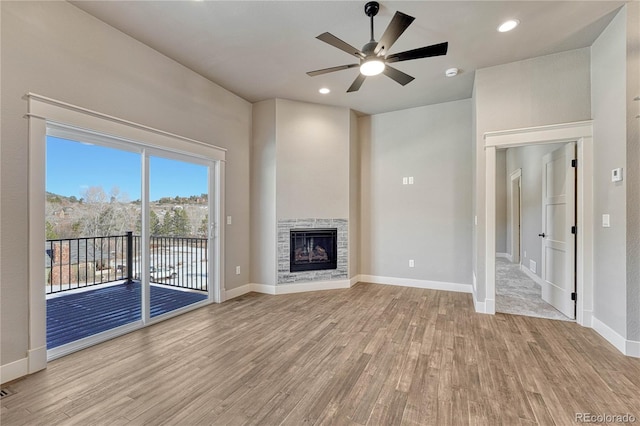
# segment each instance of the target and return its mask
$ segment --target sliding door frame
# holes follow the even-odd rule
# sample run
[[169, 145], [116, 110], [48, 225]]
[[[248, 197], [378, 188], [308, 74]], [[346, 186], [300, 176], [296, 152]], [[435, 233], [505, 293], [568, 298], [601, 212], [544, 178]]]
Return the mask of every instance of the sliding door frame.
[[[178, 157], [198, 159], [200, 164], [208, 164], [210, 228], [209, 233], [209, 255], [211, 260], [208, 264], [209, 296], [206, 301], [188, 306], [159, 317], [151, 319], [147, 308], [149, 304], [148, 284], [143, 286], [142, 320], [97, 335], [102, 341], [169, 318], [199, 307], [206, 303], [221, 302], [224, 285], [224, 229], [221, 225], [224, 214], [224, 179], [226, 150], [213, 145], [180, 136], [35, 94], [29, 93], [25, 97], [28, 101], [29, 143], [29, 202], [28, 206], [29, 228], [29, 333], [28, 370], [29, 374], [45, 368], [48, 360], [71, 352], [71, 350], [47, 353], [46, 340], [46, 306], [43, 253], [45, 237], [46, 140], [48, 127], [76, 129], [81, 133], [109, 139], [139, 147], [142, 155], [142, 187], [141, 200], [148, 200], [148, 152], [153, 152], [167, 158]], [[79, 341], [73, 351], [98, 343], [97, 339], [90, 337]], [[148, 202], [143, 202], [143, 224], [148, 224], [149, 218]], [[149, 241], [148, 226], [143, 226], [143, 241]], [[143, 256], [142, 267], [148, 267], [148, 256]]]

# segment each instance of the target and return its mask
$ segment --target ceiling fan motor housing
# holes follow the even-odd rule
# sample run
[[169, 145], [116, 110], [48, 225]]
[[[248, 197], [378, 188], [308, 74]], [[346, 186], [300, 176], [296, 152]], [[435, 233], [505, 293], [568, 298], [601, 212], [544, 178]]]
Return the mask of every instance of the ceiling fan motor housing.
[[371, 1], [367, 3], [366, 2], [364, 9], [365, 10], [365, 14], [370, 17], [376, 16], [379, 10], [379, 3], [375, 1]]
[[374, 51], [378, 43], [376, 41], [372, 41], [365, 44], [362, 49], [362, 53], [364, 53], [367, 57], [371, 55], [374, 55]]

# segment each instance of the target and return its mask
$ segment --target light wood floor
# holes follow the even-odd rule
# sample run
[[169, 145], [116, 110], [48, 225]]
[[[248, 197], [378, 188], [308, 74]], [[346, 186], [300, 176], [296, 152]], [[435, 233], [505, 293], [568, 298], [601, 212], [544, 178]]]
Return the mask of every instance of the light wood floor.
[[1, 425], [109, 424], [232, 425], [250, 424], [427, 425], [485, 424], [490, 425], [574, 425], [575, 413], [612, 414], [632, 413], [640, 420], [640, 359], [626, 358], [593, 331], [573, 323], [500, 314], [489, 316], [474, 313], [470, 294], [464, 294], [360, 283], [352, 289], [276, 296], [250, 294], [219, 305], [212, 305], [48, 363], [48, 369], [9, 385], [15, 394], [2, 399]]

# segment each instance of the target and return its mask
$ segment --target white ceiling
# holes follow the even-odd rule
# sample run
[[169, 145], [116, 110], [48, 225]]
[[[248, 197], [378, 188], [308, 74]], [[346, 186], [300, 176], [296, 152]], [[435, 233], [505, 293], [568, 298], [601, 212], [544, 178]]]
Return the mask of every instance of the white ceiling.
[[[414, 81], [403, 87], [384, 75], [368, 78], [357, 93], [345, 93], [359, 71], [351, 69], [315, 77], [306, 76], [308, 71], [356, 62], [353, 57], [315, 38], [320, 33], [329, 32], [360, 49], [369, 39], [369, 19], [364, 13], [364, 1], [73, 1], [76, 6], [251, 102], [274, 98], [281, 98], [348, 107], [366, 115], [467, 98], [471, 96], [474, 72], [478, 69], [591, 45], [624, 2], [620, 1], [389, 1], [383, 2], [375, 21], [375, 38], [379, 38], [397, 10], [417, 18], [388, 53], [393, 53], [442, 42], [449, 41], [449, 53], [445, 56], [395, 63], [395, 67], [415, 77]], [[518, 18], [522, 24], [511, 33], [497, 33], [496, 27], [508, 18]], [[462, 70], [456, 78], [445, 78], [444, 71], [452, 66]], [[331, 88], [330, 95], [318, 94], [319, 87]]]

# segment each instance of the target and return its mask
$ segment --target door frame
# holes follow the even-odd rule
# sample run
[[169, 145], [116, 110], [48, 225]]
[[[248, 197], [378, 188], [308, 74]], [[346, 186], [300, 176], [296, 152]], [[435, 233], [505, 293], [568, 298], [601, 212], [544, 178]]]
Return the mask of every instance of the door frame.
[[[28, 273], [29, 297], [29, 339], [27, 357], [27, 374], [46, 368], [48, 360], [46, 341], [46, 310], [45, 283], [43, 271], [43, 249], [45, 245], [45, 188], [46, 144], [47, 128], [50, 123], [80, 129], [87, 132], [133, 142], [140, 146], [206, 159], [214, 163], [213, 171], [209, 173], [210, 186], [210, 214], [213, 214], [211, 236], [213, 260], [209, 270], [214, 272], [210, 279], [212, 289], [207, 303], [223, 301], [224, 289], [224, 228], [221, 224], [224, 216], [224, 184], [226, 149], [104, 114], [29, 92], [25, 97], [28, 102], [29, 150], [29, 203], [28, 208], [29, 228], [28, 243], [29, 266]], [[114, 329], [107, 337], [111, 338], [203, 306], [197, 303], [195, 307], [185, 307], [144, 324], [134, 323]], [[97, 343], [91, 336], [82, 341], [75, 350]], [[65, 354], [55, 352], [49, 359]], [[105, 334], [101, 334], [100, 341], [104, 340]]]
[[[521, 205], [522, 187], [521, 183], [522, 175], [522, 169], [519, 168], [511, 173], [508, 197], [509, 212], [509, 221], [510, 233], [511, 251], [508, 255], [511, 262], [521, 264], [521, 222], [522, 218], [521, 211]], [[518, 184], [518, 195], [517, 200], [514, 194], [514, 185]], [[517, 205], [517, 216], [514, 212]], [[514, 250], [517, 245], [518, 249]]]
[[484, 134], [485, 164], [485, 251], [484, 267], [485, 289], [484, 313], [495, 314], [495, 264], [496, 194], [496, 149], [542, 144], [576, 142], [577, 148], [577, 176], [576, 205], [577, 209], [576, 260], [576, 291], [579, 296], [576, 305], [576, 322], [583, 326], [591, 327], [593, 307], [593, 271], [589, 266], [593, 264], [593, 233], [589, 231], [594, 228], [593, 204], [593, 129], [592, 120], [579, 122], [567, 123], [536, 127], [489, 132]]

